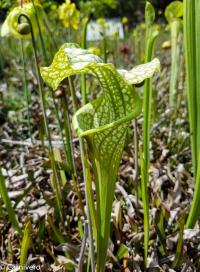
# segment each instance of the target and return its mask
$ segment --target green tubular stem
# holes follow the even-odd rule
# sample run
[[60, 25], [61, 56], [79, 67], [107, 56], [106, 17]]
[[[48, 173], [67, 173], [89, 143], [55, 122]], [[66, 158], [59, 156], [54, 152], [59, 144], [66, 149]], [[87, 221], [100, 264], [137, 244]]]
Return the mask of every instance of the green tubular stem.
[[[81, 44], [83, 49], [86, 49], [87, 47], [87, 27], [90, 20], [89, 16], [88, 18], [86, 18], [83, 26], [82, 35], [82, 44]], [[81, 88], [82, 100], [82, 104], [85, 105], [87, 100], [86, 87], [86, 77], [83, 73], [81, 76]]]
[[[71, 173], [74, 173], [75, 170], [74, 169], [73, 159], [71, 142], [71, 138], [70, 127], [68, 126], [67, 125], [65, 121], [64, 128], [63, 130], [62, 123], [59, 116], [58, 109], [55, 99], [52, 89], [50, 89], [51, 94], [53, 101], [55, 115], [58, 123], [59, 129], [60, 132], [63, 145], [65, 157], [67, 162], [68, 167], [69, 167]], [[68, 116], [64, 116], [64, 120], [66, 121], [67, 117]], [[68, 115], [68, 111], [66, 111], [66, 115]], [[63, 131], [64, 129], [64, 133]]]
[[32, 226], [30, 220], [25, 226], [23, 238], [22, 242], [20, 258], [20, 272], [22, 272], [26, 270], [25, 267], [27, 262], [28, 250], [30, 248], [32, 241], [31, 243]]
[[76, 93], [72, 78], [70, 77], [69, 76], [68, 81], [69, 85], [71, 94], [73, 109], [74, 109], [74, 113], [77, 111], [78, 107], [78, 103], [76, 95]]
[[30, 109], [29, 111], [30, 105], [30, 96], [28, 90], [27, 82], [26, 71], [25, 55], [24, 52], [24, 44], [22, 38], [20, 41], [21, 49], [21, 53], [23, 65], [23, 79], [24, 89], [24, 93], [26, 104], [27, 118], [29, 134], [31, 141], [32, 144], [34, 144], [32, 135], [31, 130], [31, 122], [30, 117], [31, 119], [30, 113]]
[[51, 165], [52, 173], [52, 182], [53, 188], [55, 192], [57, 208], [57, 211], [60, 217], [62, 224], [62, 225], [65, 230], [64, 218], [63, 213], [62, 202], [61, 185], [61, 180], [58, 176], [57, 170], [56, 167], [54, 154], [53, 149], [52, 151], [50, 147], [49, 154], [49, 156]]
[[[23, 66], [23, 76], [24, 92], [26, 101], [27, 115], [28, 126], [30, 139], [31, 139], [31, 143], [33, 144], [33, 140], [31, 130], [31, 124], [30, 117], [31, 119], [29, 108], [30, 95], [29, 97], [27, 82], [26, 71], [25, 55], [24, 50], [24, 43], [22, 39], [20, 40], [21, 46], [21, 51]], [[24, 1], [20, 0], [20, 5], [22, 9], [23, 6], [23, 2]]]
[[183, 248], [183, 243], [184, 229], [186, 213], [185, 211], [185, 209], [181, 215], [180, 214], [179, 221], [179, 237], [176, 249], [176, 252], [173, 263], [172, 264], [172, 268], [176, 271], [177, 271], [179, 267], [180, 269], [181, 260], [182, 262]]
[[196, 104], [197, 102], [196, 108], [197, 106], [197, 116], [196, 120], [197, 124], [197, 167], [198, 169], [199, 161], [200, 143], [200, 75], [199, 77], [200, 71], [200, 31], [200, 19], [199, 15], [200, 11], [200, 2], [197, 0], [195, 0], [195, 21], [196, 25], [195, 34], [196, 47], [195, 45], [196, 53], [196, 59], [197, 63], [196, 68], [196, 76], [197, 84], [196, 82], [197, 90], [196, 88], [197, 93], [196, 98], [197, 96]]
[[[88, 180], [88, 176], [87, 172], [89, 173], [90, 171], [89, 166], [87, 161], [88, 159], [86, 154], [87, 154], [84, 146], [84, 142], [82, 138], [79, 139], [80, 147], [81, 159], [83, 168], [83, 172], [85, 188], [86, 202], [86, 209], [88, 222], [89, 238], [90, 249], [91, 267], [91, 271], [94, 272], [95, 272], [95, 258], [94, 253], [93, 234], [92, 222], [90, 208], [91, 206], [89, 205], [94, 202], [91, 200], [92, 195], [88, 195], [88, 192], [91, 191], [91, 180]], [[90, 200], [90, 203], [89, 202]]]
[[0, 52], [0, 73], [2, 73], [5, 78], [4, 67], [4, 60], [3, 55], [1, 51], [2, 51], [2, 43], [1, 45], [2, 41], [1, 43], [2, 39], [1, 37], [0, 40], [0, 49], [1, 47]]
[[[110, 218], [112, 207], [113, 198], [112, 197], [108, 197], [108, 195], [112, 196], [114, 195], [115, 181], [115, 177], [112, 177], [114, 176], [108, 174], [107, 171], [103, 171], [97, 161], [96, 162], [96, 170], [98, 179], [96, 183], [97, 199], [97, 227], [98, 231], [97, 236], [97, 271], [100, 272], [105, 272], [105, 266], [107, 254], [108, 242], [109, 242], [110, 230]], [[107, 186], [102, 187], [100, 184], [104, 183], [112, 181], [112, 188], [110, 185], [109, 190], [108, 190]], [[105, 221], [102, 219], [105, 218]]]
[[179, 48], [178, 39], [180, 27], [180, 20], [173, 20], [175, 21], [171, 22], [171, 43], [172, 47], [171, 52], [171, 69], [170, 88], [170, 108], [173, 113], [175, 109], [175, 102], [177, 91], [177, 82], [178, 76], [179, 58]]
[[62, 108], [64, 109], [63, 116], [66, 141], [66, 146], [68, 151], [69, 149], [71, 156], [69, 156], [69, 151], [67, 154], [69, 157], [69, 159], [73, 175], [72, 173], [73, 186], [78, 197], [81, 210], [83, 215], [85, 216], [85, 214], [83, 202], [81, 194], [77, 181], [77, 174], [75, 165], [73, 149], [72, 142], [72, 138], [71, 134], [70, 123], [67, 105], [68, 105], [67, 100], [66, 93], [64, 92], [62, 99]]
[[87, 27], [90, 20], [90, 16], [88, 16], [85, 20], [83, 27], [82, 34], [82, 42], [81, 47], [84, 49], [88, 48], [87, 47]]
[[136, 205], [138, 209], [139, 205], [139, 192], [138, 181], [139, 169], [138, 160], [139, 156], [138, 149], [138, 130], [137, 119], [136, 117], [133, 121], [134, 133], [134, 145], [135, 151], [134, 149], [135, 170], [135, 174], [134, 179], [135, 185], [134, 183], [136, 190]]
[[34, 3], [34, 0], [31, 0], [32, 3], [35, 11], [36, 20], [38, 28], [40, 40], [41, 42], [42, 52], [44, 56], [46, 64], [47, 62], [48, 64], [48, 60], [45, 48], [45, 45], [42, 33], [41, 28], [39, 21], [37, 10]]
[[104, 63], [107, 63], [107, 42], [106, 37], [104, 32], [103, 35], [103, 57]]
[[54, 51], [58, 50], [58, 46], [54, 37], [54, 35], [49, 27], [48, 22], [46, 19], [46, 15], [44, 19], [44, 24], [46, 29], [48, 33], [50, 38], [51, 38], [53, 46]]
[[[95, 272], [95, 258], [94, 253], [93, 234], [93, 229], [91, 215], [91, 207], [90, 205], [93, 201], [89, 199], [93, 198], [91, 190], [92, 187], [91, 180], [88, 180], [90, 171], [88, 163], [88, 158], [87, 151], [84, 146], [83, 138], [79, 138], [79, 142], [80, 148], [81, 157], [83, 172], [84, 181], [85, 189], [86, 206], [86, 210], [88, 222], [89, 244], [90, 250], [91, 272]], [[68, 79], [69, 83], [72, 100], [73, 109], [74, 113], [78, 110], [78, 105], [75, 92], [75, 87], [74, 87], [72, 79], [69, 77]], [[92, 213], [92, 218], [94, 218], [93, 214]], [[90, 193], [91, 191], [91, 195], [87, 195]]]
[[85, 160], [84, 162], [85, 166], [86, 184], [87, 196], [89, 209], [91, 221], [93, 233], [94, 235], [95, 241], [97, 241], [97, 221], [95, 207], [93, 197], [92, 184], [92, 180], [90, 171], [90, 167], [88, 162], [89, 160], [88, 156], [88, 152], [84, 152], [85, 156]]
[[76, 172], [74, 158], [72, 142], [71, 130], [70, 126], [70, 122], [69, 118], [68, 109], [67, 105], [68, 105], [67, 101], [66, 94], [67, 93], [63, 92], [63, 97], [61, 98], [61, 102], [63, 110], [63, 117], [64, 127], [66, 142], [65, 146], [66, 146], [65, 150], [65, 154], [67, 159], [68, 164], [72, 173], [77, 177]]
[[[149, 239], [149, 203], [148, 188], [149, 176], [150, 154], [150, 136], [151, 118], [151, 114], [152, 92], [152, 79], [147, 79], [145, 80], [144, 91], [144, 98], [143, 121], [143, 156], [142, 161], [143, 161], [141, 185], [144, 214], [144, 260], [145, 270], [147, 266], [148, 247]], [[147, 37], [145, 58], [145, 62], [147, 62], [151, 60], [153, 55], [153, 49], [156, 36], [154, 37], [151, 36], [151, 28], [147, 33]]]
[[187, 81], [187, 90], [188, 104], [189, 118], [191, 138], [192, 154], [192, 159], [194, 171], [194, 176], [196, 175], [197, 169], [197, 141], [196, 137], [197, 135], [196, 131], [197, 127], [196, 126], [197, 110], [196, 103], [197, 99], [196, 72], [196, 64], [195, 35], [196, 28], [195, 25], [195, 0], [184, 0], [184, 35], [185, 57], [186, 61]]
[[85, 105], [87, 101], [86, 86], [86, 77], [83, 73], [81, 76], [81, 90], [82, 100], [82, 104]]
[[200, 168], [199, 164], [200, 160], [200, 99], [200, 79], [199, 75], [200, 71], [200, 50], [199, 46], [200, 38], [199, 32], [200, 26], [200, 20], [199, 16], [200, 6], [200, 2], [196, 0], [184, 0], [184, 34], [185, 56], [186, 61], [187, 81], [187, 89], [188, 105], [190, 128], [191, 138], [192, 158], [194, 173], [195, 182], [194, 193], [192, 204], [188, 218], [186, 224], [186, 228], [193, 228], [200, 214], [199, 211], [199, 207], [200, 199], [199, 195], [200, 187]]
[[148, 190], [149, 172], [148, 174], [149, 168], [149, 160], [150, 162], [149, 155], [149, 143], [150, 139], [149, 138], [150, 130], [150, 126], [149, 121], [150, 123], [151, 103], [148, 102], [151, 101], [151, 90], [152, 92], [151, 85], [151, 80], [147, 79], [145, 83], [145, 87], [144, 88], [145, 92], [144, 99], [144, 129], [143, 134], [144, 132], [143, 141], [144, 154], [143, 161], [142, 174], [141, 187], [143, 204], [144, 216], [144, 258], [145, 268], [147, 265], [148, 243], [149, 241], [149, 201]]
[[84, 216], [85, 219], [86, 217], [85, 211], [84, 209], [84, 205], [82, 197], [78, 184], [77, 180], [77, 176], [73, 175], [72, 176], [73, 186], [76, 193], [78, 197], [79, 201], [80, 208], [83, 216]]
[[87, 240], [88, 234], [88, 226], [86, 222], [84, 225], [84, 236], [82, 240], [82, 243], [80, 252], [78, 266], [78, 270], [79, 272], [83, 272], [83, 271], [84, 255], [86, 247]]
[[[198, 164], [197, 173], [195, 183], [195, 187], [193, 199], [190, 211], [186, 224], [186, 228], [190, 229], [194, 227], [198, 217], [199, 217], [200, 213], [199, 211], [200, 201], [200, 164]], [[199, 158], [200, 160], [200, 156], [199, 154]]]

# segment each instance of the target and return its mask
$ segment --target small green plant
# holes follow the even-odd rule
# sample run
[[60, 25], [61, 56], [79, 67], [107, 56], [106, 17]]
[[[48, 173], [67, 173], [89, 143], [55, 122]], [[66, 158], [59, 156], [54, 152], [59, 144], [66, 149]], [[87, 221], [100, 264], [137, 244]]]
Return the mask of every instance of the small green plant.
[[[79, 74], [89, 74], [97, 78], [103, 89], [102, 94], [95, 100], [85, 105], [76, 112], [73, 118], [73, 125], [80, 139], [86, 140], [88, 148], [96, 183], [96, 197], [97, 205], [95, 209], [93, 195], [89, 202], [89, 206], [93, 230], [97, 248], [97, 271], [103, 272], [105, 268], [106, 257], [110, 230], [110, 218], [114, 194], [115, 182], [119, 164], [125, 143], [127, 131], [131, 120], [137, 116], [141, 111], [142, 106], [140, 98], [131, 85], [141, 82], [146, 78], [150, 78], [159, 68], [159, 62], [157, 58], [151, 62], [137, 67], [129, 71], [123, 70], [117, 70], [112, 63], [106, 64], [97, 56], [72, 44], [64, 44], [55, 56], [52, 65], [46, 68], [41, 68], [41, 74], [46, 83], [55, 90], [64, 78]], [[87, 166], [86, 172], [86, 176], [90, 176]], [[83, 159], [87, 162], [87, 157]]]
[[179, 1], [175, 1], [171, 3], [170, 3], [165, 10], [165, 16], [168, 22], [170, 27], [171, 37], [171, 68], [170, 89], [170, 98], [169, 100], [170, 104], [170, 108], [172, 112], [174, 111], [176, 99], [177, 91], [178, 78], [179, 64], [180, 47], [179, 40], [178, 42], [180, 32], [182, 25], [182, 20], [180, 19], [183, 15], [183, 3]]
[[193, 228], [200, 214], [199, 212], [200, 198], [200, 103], [200, 79], [199, 75], [200, 71], [200, 49], [199, 45], [200, 39], [200, 20], [199, 16], [200, 8], [199, 1], [184, 0], [184, 34], [185, 56], [186, 60], [187, 82], [187, 90], [188, 106], [190, 127], [191, 139], [192, 153], [193, 171], [195, 180], [195, 184], [194, 193], [192, 204], [186, 225], [187, 228]]

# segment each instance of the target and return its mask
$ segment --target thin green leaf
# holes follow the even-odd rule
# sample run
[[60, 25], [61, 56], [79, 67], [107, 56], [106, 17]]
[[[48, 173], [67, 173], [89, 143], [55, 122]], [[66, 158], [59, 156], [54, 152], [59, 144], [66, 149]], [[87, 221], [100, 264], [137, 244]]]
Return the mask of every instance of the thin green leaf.
[[161, 244], [161, 246], [159, 248], [160, 251], [162, 255], [168, 254], [167, 253], [166, 244], [166, 232], [165, 234], [166, 227], [168, 223], [169, 217], [168, 211], [166, 209], [164, 205], [163, 206], [161, 203], [156, 212], [155, 219], [155, 224], [156, 232], [158, 233], [158, 237]]
[[48, 217], [48, 222], [50, 226], [53, 231], [53, 234], [54, 232], [56, 238], [59, 243], [65, 243], [66, 241], [66, 239], [59, 230], [54, 224], [52, 221], [51, 217], [49, 215]]
[[[148, 249], [149, 237], [149, 200], [148, 189], [149, 177], [150, 155], [150, 138], [151, 118], [152, 112], [151, 114], [152, 100], [152, 78], [146, 78], [144, 86], [144, 94], [143, 115], [144, 113], [143, 122], [143, 155], [141, 163], [141, 183], [142, 195], [144, 214], [144, 264], [146, 270], [147, 264]], [[146, 24], [146, 29], [145, 52], [145, 62], [151, 61], [153, 57], [153, 51], [155, 40], [159, 33], [157, 27], [151, 24], [151, 25]], [[145, 13], [145, 17], [148, 17], [148, 13]]]
[[[62, 160], [61, 156], [60, 151], [58, 148], [54, 148], [53, 150], [56, 162], [57, 160], [58, 162], [58, 163], [62, 164]], [[67, 181], [66, 177], [65, 172], [64, 170], [60, 170], [60, 176], [62, 183], [63, 188], [67, 182]]]
[[32, 226], [30, 221], [28, 221], [28, 222], [25, 226], [25, 228], [22, 243], [20, 257], [20, 272], [26, 271], [26, 266], [28, 251], [31, 245], [32, 241], [31, 235], [32, 233]]
[[180, 46], [178, 40], [179, 35], [182, 23], [180, 19], [176, 19], [178, 20], [174, 20], [170, 25], [171, 31], [171, 69], [170, 88], [170, 107], [173, 111], [176, 104], [176, 99], [178, 80], [179, 64], [179, 60]]
[[179, 268], [181, 260], [183, 244], [184, 227], [185, 223], [186, 214], [185, 209], [181, 215], [180, 215], [178, 220], [179, 224], [179, 237], [176, 249], [176, 252], [174, 260], [172, 264], [172, 268], [177, 269]]

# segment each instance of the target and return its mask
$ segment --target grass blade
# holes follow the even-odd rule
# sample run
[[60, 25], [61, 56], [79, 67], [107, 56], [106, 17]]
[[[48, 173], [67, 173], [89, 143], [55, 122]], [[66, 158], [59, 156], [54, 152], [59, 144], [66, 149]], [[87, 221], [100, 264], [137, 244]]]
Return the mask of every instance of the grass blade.
[[177, 245], [176, 252], [174, 260], [172, 264], [172, 268], [177, 270], [179, 268], [182, 254], [183, 240], [184, 230], [185, 220], [186, 214], [184, 210], [179, 217], [178, 222], [179, 220], [179, 237]]
[[25, 226], [25, 228], [22, 242], [20, 258], [20, 272], [27, 271], [26, 266], [28, 251], [32, 243], [31, 238], [32, 230], [32, 226], [30, 221], [28, 221], [28, 222]]

